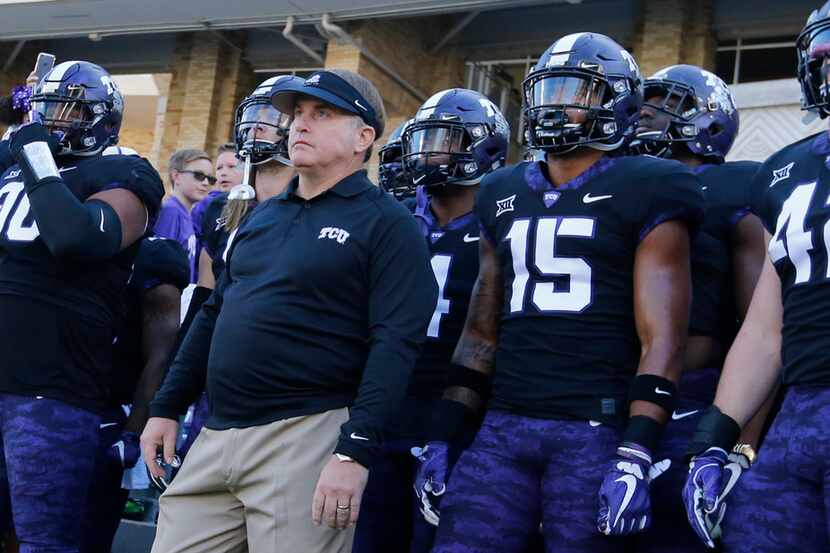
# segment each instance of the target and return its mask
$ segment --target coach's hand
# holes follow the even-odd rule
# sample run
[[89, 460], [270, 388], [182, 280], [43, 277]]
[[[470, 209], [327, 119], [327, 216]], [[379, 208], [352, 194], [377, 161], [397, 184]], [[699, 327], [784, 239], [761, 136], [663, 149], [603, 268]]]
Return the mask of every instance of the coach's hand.
[[337, 456], [333, 455], [322, 471], [315, 490], [312, 505], [312, 521], [317, 527], [323, 522], [331, 528], [342, 529], [352, 526], [357, 522], [362, 497], [368, 478], [368, 469], [353, 460], [341, 461]]
[[165, 470], [155, 462], [159, 448], [163, 449], [163, 456], [166, 463], [171, 464], [175, 455], [175, 448], [178, 431], [178, 424], [176, 420], [159, 417], [152, 417], [148, 420], [140, 439], [144, 461], [150, 473], [155, 476], [161, 478], [165, 477]]

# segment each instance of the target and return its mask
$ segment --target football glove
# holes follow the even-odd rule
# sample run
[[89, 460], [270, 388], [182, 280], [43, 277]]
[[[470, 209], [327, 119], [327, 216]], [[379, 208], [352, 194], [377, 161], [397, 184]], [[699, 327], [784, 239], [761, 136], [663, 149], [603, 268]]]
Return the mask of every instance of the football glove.
[[111, 445], [107, 453], [109, 458], [120, 466], [125, 469], [132, 469], [136, 464], [140, 455], [140, 451], [139, 434], [132, 432], [123, 432], [120, 436], [119, 440]]
[[166, 463], [162, 453], [158, 453], [154, 461], [159, 466], [165, 470], [165, 475], [162, 477], [158, 477], [154, 475], [148, 470], [149, 478], [154, 487], [158, 489], [163, 494], [169, 486], [178, 469], [181, 465], [181, 461], [178, 455], [174, 455], [174, 456], [170, 463]]
[[713, 447], [708, 449], [700, 455], [693, 457], [690, 463], [690, 471], [683, 489], [683, 498], [689, 522], [696, 534], [707, 547], [715, 548], [714, 540], [722, 535], [721, 523], [725, 515], [727, 504], [725, 500], [734, 487], [743, 472], [749, 469], [750, 461], [744, 454], [734, 452], [727, 455], [723, 449]]
[[449, 471], [449, 445], [445, 442], [433, 441], [427, 443], [423, 448], [415, 447], [411, 449], [412, 455], [416, 457], [420, 463], [416, 475], [414, 486], [416, 496], [419, 500], [421, 513], [429, 524], [437, 526], [440, 518], [440, 500], [446, 490], [446, 484]]
[[668, 469], [671, 463], [668, 459], [652, 464], [650, 450], [636, 444], [624, 443], [617, 450], [617, 458], [612, 462], [599, 490], [599, 513], [597, 522], [598, 530], [605, 535], [626, 535], [636, 533], [647, 529], [651, 523], [649, 483]]

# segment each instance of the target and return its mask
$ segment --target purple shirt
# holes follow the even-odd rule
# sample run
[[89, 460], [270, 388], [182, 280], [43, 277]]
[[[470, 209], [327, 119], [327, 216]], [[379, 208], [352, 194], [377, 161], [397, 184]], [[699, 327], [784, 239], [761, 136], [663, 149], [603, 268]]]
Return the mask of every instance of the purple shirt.
[[189, 211], [175, 196], [171, 196], [162, 204], [154, 230], [155, 235], [178, 241], [188, 254], [190, 268], [191, 282], [195, 283], [197, 279], [196, 246], [196, 239]]

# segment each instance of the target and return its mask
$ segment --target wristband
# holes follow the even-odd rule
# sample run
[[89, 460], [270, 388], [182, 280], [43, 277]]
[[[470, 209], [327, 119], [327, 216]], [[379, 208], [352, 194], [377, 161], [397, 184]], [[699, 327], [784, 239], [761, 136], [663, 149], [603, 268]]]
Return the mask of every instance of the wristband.
[[485, 402], [489, 399], [492, 387], [492, 381], [490, 376], [480, 371], [472, 369], [456, 363], [451, 363], [448, 373], [448, 377], [446, 387], [463, 387], [468, 388], [476, 392], [481, 398]]
[[630, 417], [628, 425], [623, 434], [623, 442], [636, 444], [641, 446], [652, 452], [656, 450], [662, 434], [663, 426], [655, 420], [647, 416], [641, 415]]
[[629, 403], [636, 401], [646, 401], [657, 405], [664, 409], [667, 413], [673, 413], [676, 403], [677, 389], [674, 383], [667, 379], [653, 374], [643, 374], [636, 376], [632, 382], [629, 393]]
[[697, 428], [686, 451], [686, 458], [690, 458], [712, 447], [716, 447], [729, 452], [738, 440], [741, 432], [740, 426], [735, 420], [721, 412], [716, 406], [712, 404], [701, 418]]

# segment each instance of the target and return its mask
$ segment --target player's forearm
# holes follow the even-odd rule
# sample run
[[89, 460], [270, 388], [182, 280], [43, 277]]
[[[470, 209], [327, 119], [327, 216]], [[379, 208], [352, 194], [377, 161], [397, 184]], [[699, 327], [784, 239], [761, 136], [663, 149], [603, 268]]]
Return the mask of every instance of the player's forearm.
[[780, 385], [776, 384], [769, 396], [764, 402], [752, 418], [743, 426], [739, 442], [751, 445], [756, 450], [761, 446], [761, 437], [771, 411], [776, 401]]
[[780, 348], [775, 346], [780, 344], [780, 337], [771, 336], [757, 329], [747, 329], [745, 324], [729, 352], [723, 369], [714, 403], [723, 413], [731, 417], [742, 427], [753, 417], [773, 391], [779, 379], [780, 367]]

